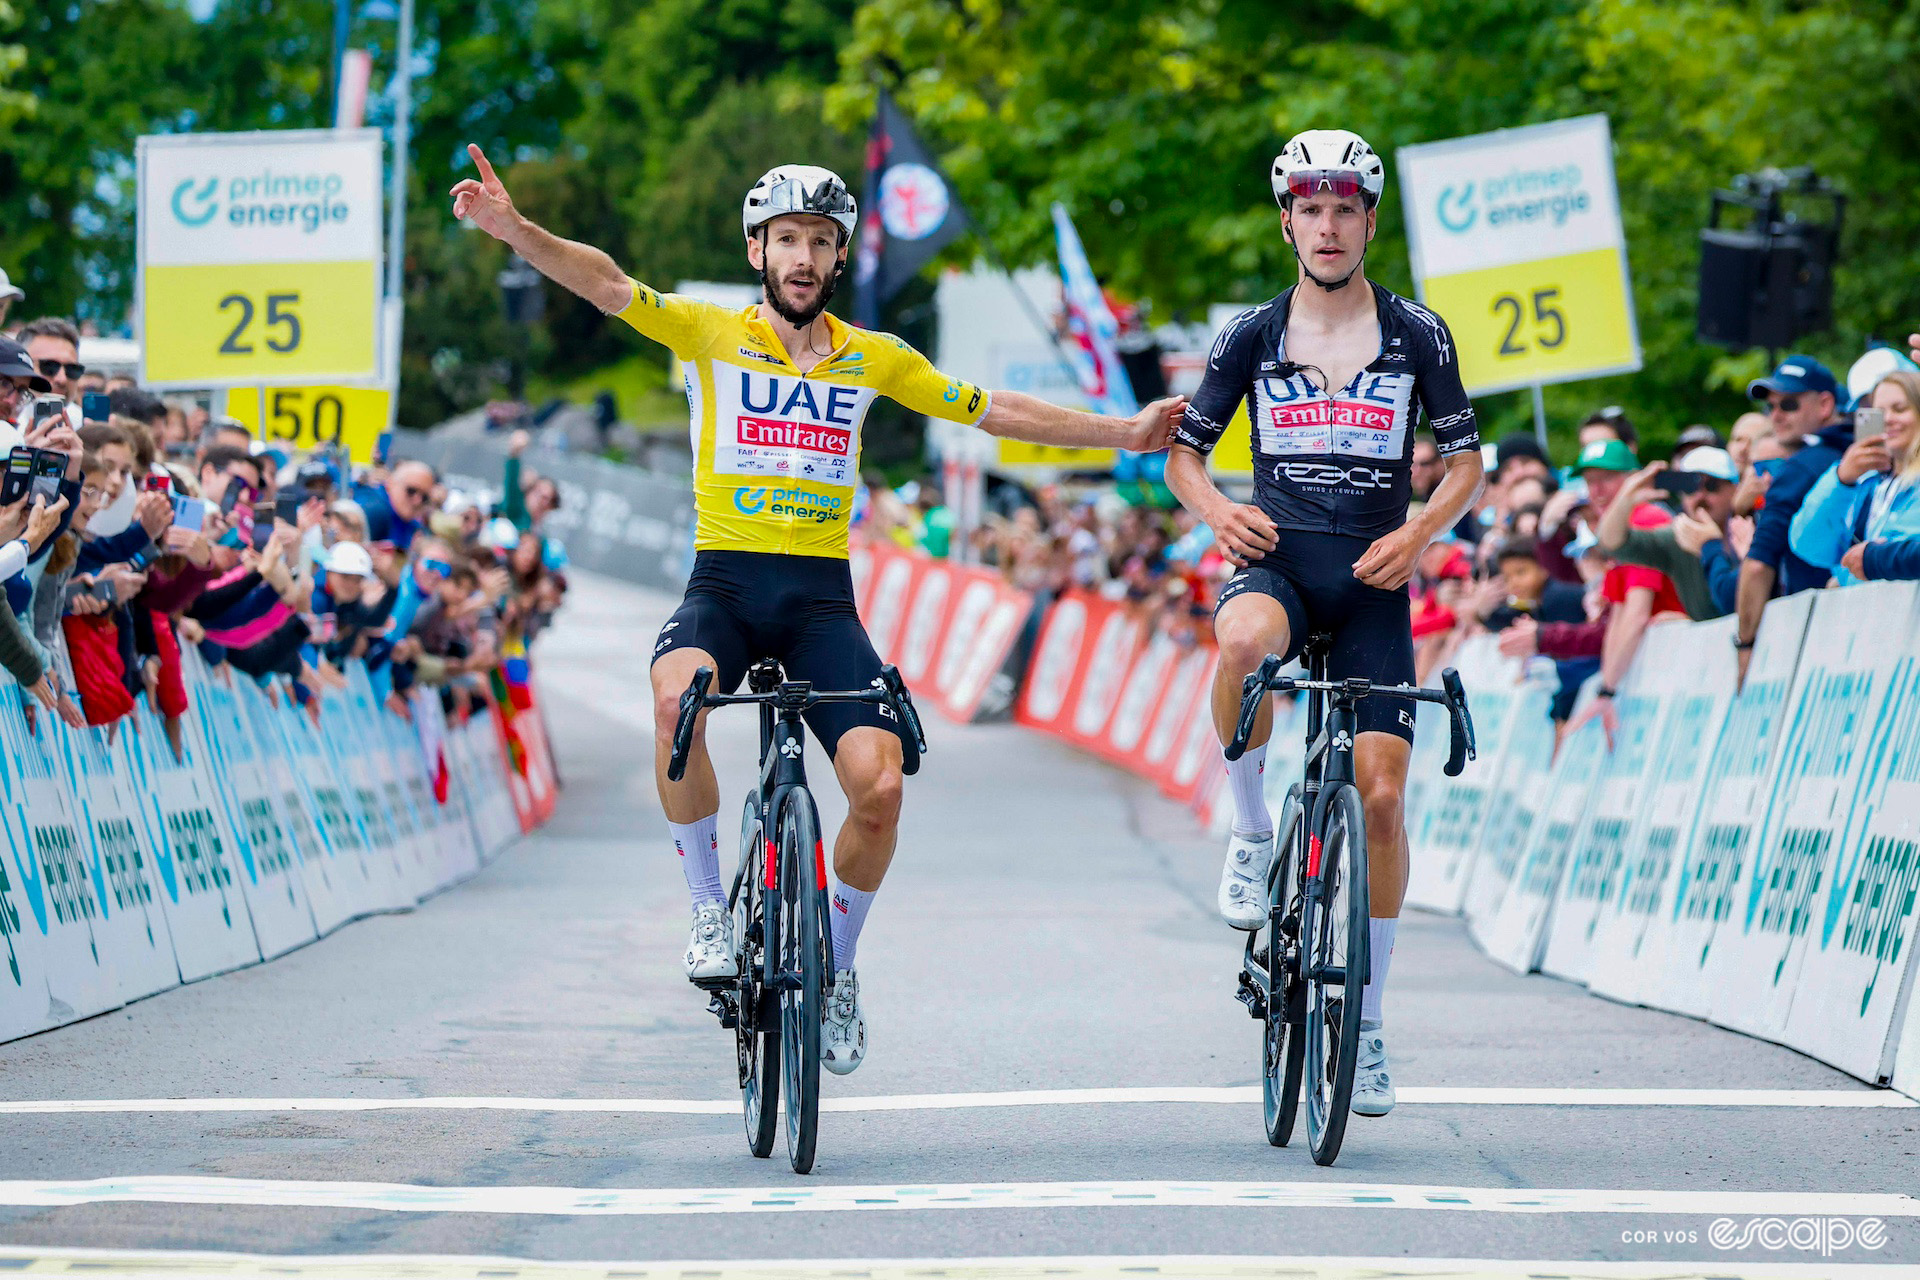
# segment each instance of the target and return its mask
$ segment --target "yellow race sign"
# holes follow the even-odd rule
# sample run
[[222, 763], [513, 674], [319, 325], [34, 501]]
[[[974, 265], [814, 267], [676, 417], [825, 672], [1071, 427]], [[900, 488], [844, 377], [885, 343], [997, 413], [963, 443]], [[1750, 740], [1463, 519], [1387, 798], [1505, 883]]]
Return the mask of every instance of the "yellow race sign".
[[1637, 367], [1638, 354], [1620, 250], [1607, 248], [1559, 257], [1481, 269], [1425, 281], [1425, 304], [1447, 320], [1457, 346], [1463, 384], [1470, 389], [1546, 384], [1593, 375], [1593, 371]]
[[293, 379], [338, 377], [376, 368], [377, 263], [371, 261], [192, 266], [148, 266], [144, 276], [147, 323], [144, 354], [149, 374], [156, 382], [202, 386], [278, 383]]
[[137, 147], [138, 313], [142, 344], [141, 382], [162, 389], [376, 381], [380, 373], [379, 268], [382, 252], [381, 138], [374, 130], [143, 136]]
[[1606, 116], [1596, 115], [1401, 148], [1395, 157], [1405, 201], [1412, 267], [1422, 301], [1446, 321], [1456, 344], [1464, 387], [1470, 396], [1637, 370], [1641, 362]]
[[380, 436], [389, 429], [392, 394], [383, 389], [323, 385], [299, 387], [269, 387], [261, 391], [238, 390], [229, 395], [228, 414], [249, 428], [259, 440], [297, 453], [335, 444], [344, 446], [354, 464], [371, 465]]

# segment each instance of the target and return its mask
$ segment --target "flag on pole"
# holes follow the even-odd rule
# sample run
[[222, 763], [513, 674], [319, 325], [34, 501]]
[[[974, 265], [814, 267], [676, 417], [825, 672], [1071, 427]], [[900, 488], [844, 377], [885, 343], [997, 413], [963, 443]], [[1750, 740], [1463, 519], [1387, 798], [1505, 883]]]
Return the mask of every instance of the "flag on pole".
[[1140, 410], [1116, 345], [1118, 325], [1096, 279], [1066, 208], [1057, 202], [1052, 205], [1068, 330], [1065, 349], [1078, 377], [1081, 389], [1096, 412], [1129, 418]]
[[869, 142], [859, 242], [855, 263], [855, 323], [868, 329], [878, 327], [882, 305], [943, 248], [970, 226], [969, 218], [952, 195], [950, 186], [906, 118], [881, 89]]

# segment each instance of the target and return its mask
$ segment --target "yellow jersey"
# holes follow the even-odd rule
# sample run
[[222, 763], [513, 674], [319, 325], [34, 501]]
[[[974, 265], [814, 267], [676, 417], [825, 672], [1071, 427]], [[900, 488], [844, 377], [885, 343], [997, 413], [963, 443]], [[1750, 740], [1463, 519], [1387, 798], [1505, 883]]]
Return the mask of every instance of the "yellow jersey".
[[991, 405], [987, 391], [939, 373], [927, 359], [897, 337], [852, 327], [827, 314], [831, 353], [806, 374], [794, 366], [778, 336], [753, 306], [737, 312], [686, 296], [658, 293], [635, 281], [632, 301], [618, 316], [642, 334], [668, 347], [683, 362], [693, 452], [697, 550], [727, 550], [846, 558], [859, 464], [861, 426], [875, 397], [885, 395], [912, 411], [968, 425], [978, 424]]

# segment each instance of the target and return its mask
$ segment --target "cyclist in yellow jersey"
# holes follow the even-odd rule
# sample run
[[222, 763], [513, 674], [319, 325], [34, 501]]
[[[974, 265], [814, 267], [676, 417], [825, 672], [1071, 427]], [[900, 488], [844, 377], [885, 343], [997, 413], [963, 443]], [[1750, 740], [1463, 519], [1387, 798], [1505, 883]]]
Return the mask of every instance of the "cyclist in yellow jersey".
[[[638, 284], [597, 248], [556, 237], [519, 213], [480, 148], [467, 148], [480, 174], [452, 187], [453, 212], [504, 242], [543, 274], [674, 351], [684, 365], [695, 463], [696, 559], [684, 602], [660, 634], [653, 656], [657, 786], [693, 900], [693, 927], [683, 962], [690, 979], [732, 976], [737, 966], [718, 862], [718, 785], [704, 744], [704, 715], [682, 782], [665, 777], [680, 696], [700, 666], [714, 667], [719, 691], [736, 689], [751, 662], [779, 658], [792, 678], [827, 688], [858, 688], [875, 680], [881, 665], [854, 609], [846, 556], [863, 421], [874, 399], [883, 394], [913, 411], [1036, 443], [1152, 451], [1164, 448], [1186, 405], [1181, 396], [1157, 401], [1129, 420], [1069, 410], [1018, 392], [985, 390], [939, 373], [923, 356], [895, 337], [851, 327], [824, 311], [845, 265], [858, 211], [843, 181], [826, 169], [796, 165], [776, 167], [758, 181], [742, 206], [747, 261], [763, 283], [763, 302], [738, 312]], [[865, 1059], [866, 1032], [853, 965], [861, 925], [894, 853], [902, 787], [902, 749], [895, 724], [876, 704], [846, 704], [808, 712], [808, 724], [830, 754], [850, 810], [834, 848], [834, 995], [823, 1023], [822, 1061], [844, 1075]]]

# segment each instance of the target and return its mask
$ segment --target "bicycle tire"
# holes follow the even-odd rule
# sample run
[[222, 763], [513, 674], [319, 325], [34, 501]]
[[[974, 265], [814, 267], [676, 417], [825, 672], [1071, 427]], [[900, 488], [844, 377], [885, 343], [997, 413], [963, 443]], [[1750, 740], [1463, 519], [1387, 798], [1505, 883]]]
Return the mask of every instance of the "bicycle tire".
[[[1339, 1154], [1349, 1114], [1359, 1039], [1359, 1005], [1368, 963], [1368, 867], [1364, 811], [1357, 787], [1342, 783], [1327, 806], [1318, 877], [1322, 890], [1308, 914], [1314, 921], [1306, 931], [1312, 951], [1302, 953], [1307, 983], [1306, 1045], [1308, 1138], [1315, 1164], [1330, 1166]], [[1323, 969], [1341, 967], [1347, 976], [1337, 985], [1324, 980]]]
[[[1267, 1015], [1262, 1030], [1262, 1054], [1263, 1112], [1267, 1139], [1274, 1147], [1285, 1147], [1289, 1143], [1296, 1120], [1301, 1091], [1305, 1052], [1304, 1027], [1290, 1020], [1291, 995], [1300, 980], [1294, 966], [1285, 957], [1288, 930], [1283, 924], [1299, 893], [1300, 853], [1304, 841], [1306, 817], [1302, 801], [1302, 787], [1298, 784], [1289, 790], [1276, 826], [1279, 840], [1268, 880], [1269, 910]], [[1291, 926], [1292, 940], [1297, 940], [1297, 917]]]
[[736, 1029], [736, 1061], [749, 1149], [756, 1158], [770, 1158], [778, 1123], [781, 1064], [780, 1029], [777, 1022], [760, 1018], [765, 988], [765, 952], [767, 896], [764, 891], [766, 842], [762, 836], [758, 795], [749, 795], [743, 813], [739, 889], [734, 902], [735, 943], [740, 968], [739, 1008]]
[[820, 1044], [826, 977], [822, 949], [820, 900], [824, 893], [815, 876], [820, 852], [818, 818], [809, 793], [798, 787], [789, 792], [781, 810], [779, 850], [781, 895], [780, 964], [782, 974], [798, 976], [798, 987], [784, 983], [780, 986], [781, 1030], [785, 1055], [786, 1133], [789, 1161], [795, 1173], [808, 1174], [813, 1167], [817, 1145], [821, 1069]]

